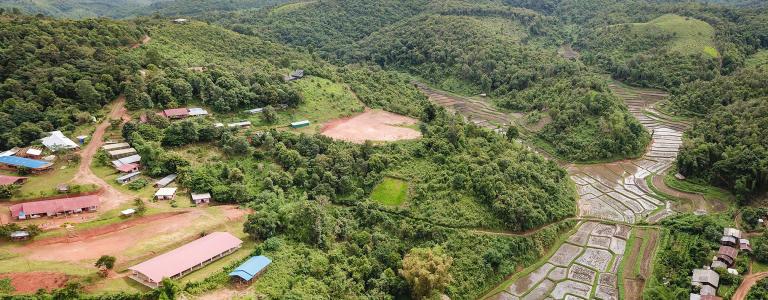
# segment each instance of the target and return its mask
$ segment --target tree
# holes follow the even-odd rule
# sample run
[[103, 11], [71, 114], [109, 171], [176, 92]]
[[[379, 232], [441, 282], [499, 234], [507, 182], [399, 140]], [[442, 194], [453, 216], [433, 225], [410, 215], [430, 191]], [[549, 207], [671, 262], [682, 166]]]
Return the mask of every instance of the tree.
[[136, 207], [136, 214], [141, 216], [142, 215], [146, 212], [146, 205], [144, 201], [140, 198], [136, 198], [135, 200], [134, 198], [134, 204]]
[[76, 92], [79, 98], [81, 99], [82, 107], [86, 108], [90, 108], [97, 107], [101, 104], [102, 100], [102, 96], [95, 88], [90, 80], [83, 79], [76, 81], [75, 88]]
[[453, 280], [449, 270], [452, 264], [453, 259], [445, 253], [441, 247], [435, 247], [431, 248], [412, 248], [402, 261], [402, 268], [398, 272], [410, 286], [412, 295], [416, 299], [422, 299], [430, 296], [437, 292], [442, 292]]
[[270, 104], [263, 109], [262, 114], [262, 118], [265, 123], [272, 124], [276, 123], [278, 118], [275, 110]]
[[506, 135], [507, 139], [509, 140], [513, 140], [518, 138], [519, 136], [519, 131], [517, 127], [513, 125], [511, 125], [507, 128]]
[[176, 282], [169, 278], [163, 278], [161, 282], [159, 288], [155, 289], [156, 299], [165, 300], [171, 300], [176, 299], [178, 294], [181, 292], [181, 288], [179, 286]]
[[95, 266], [101, 270], [103, 275], [105, 276], [107, 272], [107, 270], [111, 270], [113, 268], [116, 261], [116, 258], [112, 256], [107, 255], [103, 255], [96, 261]]

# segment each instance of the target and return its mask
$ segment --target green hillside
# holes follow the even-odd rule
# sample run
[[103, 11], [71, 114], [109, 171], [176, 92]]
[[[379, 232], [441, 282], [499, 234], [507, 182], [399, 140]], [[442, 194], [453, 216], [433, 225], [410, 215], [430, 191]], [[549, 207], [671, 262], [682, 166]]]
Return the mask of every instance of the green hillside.
[[667, 14], [652, 20], [646, 23], [632, 23], [632, 34], [639, 35], [648, 34], [652, 32], [660, 32], [672, 38], [666, 46], [669, 50], [685, 54], [705, 54], [717, 58], [719, 54], [714, 43], [714, 28], [709, 24], [703, 21], [692, 18], [671, 14]]

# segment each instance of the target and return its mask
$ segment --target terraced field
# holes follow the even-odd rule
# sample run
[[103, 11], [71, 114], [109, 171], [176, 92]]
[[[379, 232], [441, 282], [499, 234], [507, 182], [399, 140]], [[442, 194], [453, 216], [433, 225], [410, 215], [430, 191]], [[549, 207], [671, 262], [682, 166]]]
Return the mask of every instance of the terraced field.
[[[654, 108], [657, 102], [668, 96], [661, 91], [631, 88], [612, 81], [609, 88], [624, 100], [630, 111], [652, 134], [652, 143], [640, 159], [588, 165], [566, 165], [567, 170], [578, 188], [579, 217], [585, 220], [602, 220], [602, 222], [590, 221], [582, 222], [575, 233], [567, 239], [546, 262], [526, 275], [510, 282], [505, 282], [502, 291], [492, 295], [490, 299], [619, 299], [618, 271], [633, 224], [645, 220], [652, 224], [673, 213], [670, 204], [658, 199], [646, 183], [646, 177], [666, 171], [672, 166], [682, 142], [681, 135], [687, 124], [677, 122], [665, 116]], [[513, 119], [512, 115], [501, 112], [483, 101], [456, 96], [421, 85], [421, 89], [430, 96], [430, 101], [463, 115], [469, 120], [481, 126], [501, 132]], [[641, 287], [633, 289], [633, 293], [641, 293]]]

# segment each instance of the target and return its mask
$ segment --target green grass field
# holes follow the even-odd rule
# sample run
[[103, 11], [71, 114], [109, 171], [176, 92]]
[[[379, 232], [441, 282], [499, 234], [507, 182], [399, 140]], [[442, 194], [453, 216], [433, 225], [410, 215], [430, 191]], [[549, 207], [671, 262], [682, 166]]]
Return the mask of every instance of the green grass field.
[[408, 188], [408, 184], [402, 180], [389, 177], [385, 177], [373, 190], [370, 197], [373, 200], [384, 205], [393, 206], [398, 206], [405, 202], [407, 198]]
[[703, 21], [692, 18], [672, 14], [668, 14], [657, 18], [647, 23], [633, 23], [633, 31], [639, 34], [652, 30], [659, 30], [663, 32], [673, 34], [674, 37], [669, 45], [669, 50], [679, 52], [685, 54], [697, 54], [702, 53], [716, 58], [720, 55], [714, 44], [715, 31], [711, 25]]

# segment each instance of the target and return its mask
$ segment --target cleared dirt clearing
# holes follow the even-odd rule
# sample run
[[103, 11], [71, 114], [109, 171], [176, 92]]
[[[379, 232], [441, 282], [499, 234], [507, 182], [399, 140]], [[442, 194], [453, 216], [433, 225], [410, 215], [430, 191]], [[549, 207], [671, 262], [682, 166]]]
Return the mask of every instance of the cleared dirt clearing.
[[368, 110], [363, 113], [352, 117], [339, 119], [326, 123], [321, 130], [322, 134], [334, 139], [347, 141], [355, 143], [363, 143], [367, 140], [374, 141], [391, 141], [415, 139], [421, 137], [421, 133], [411, 128], [402, 127], [417, 124], [417, 120], [412, 118], [380, 110]]
[[29, 272], [25, 273], [8, 273], [0, 274], [0, 279], [11, 278], [11, 283], [15, 290], [13, 294], [27, 294], [36, 292], [39, 289], [51, 290], [62, 287], [68, 282], [68, 276], [62, 273], [50, 272]]

